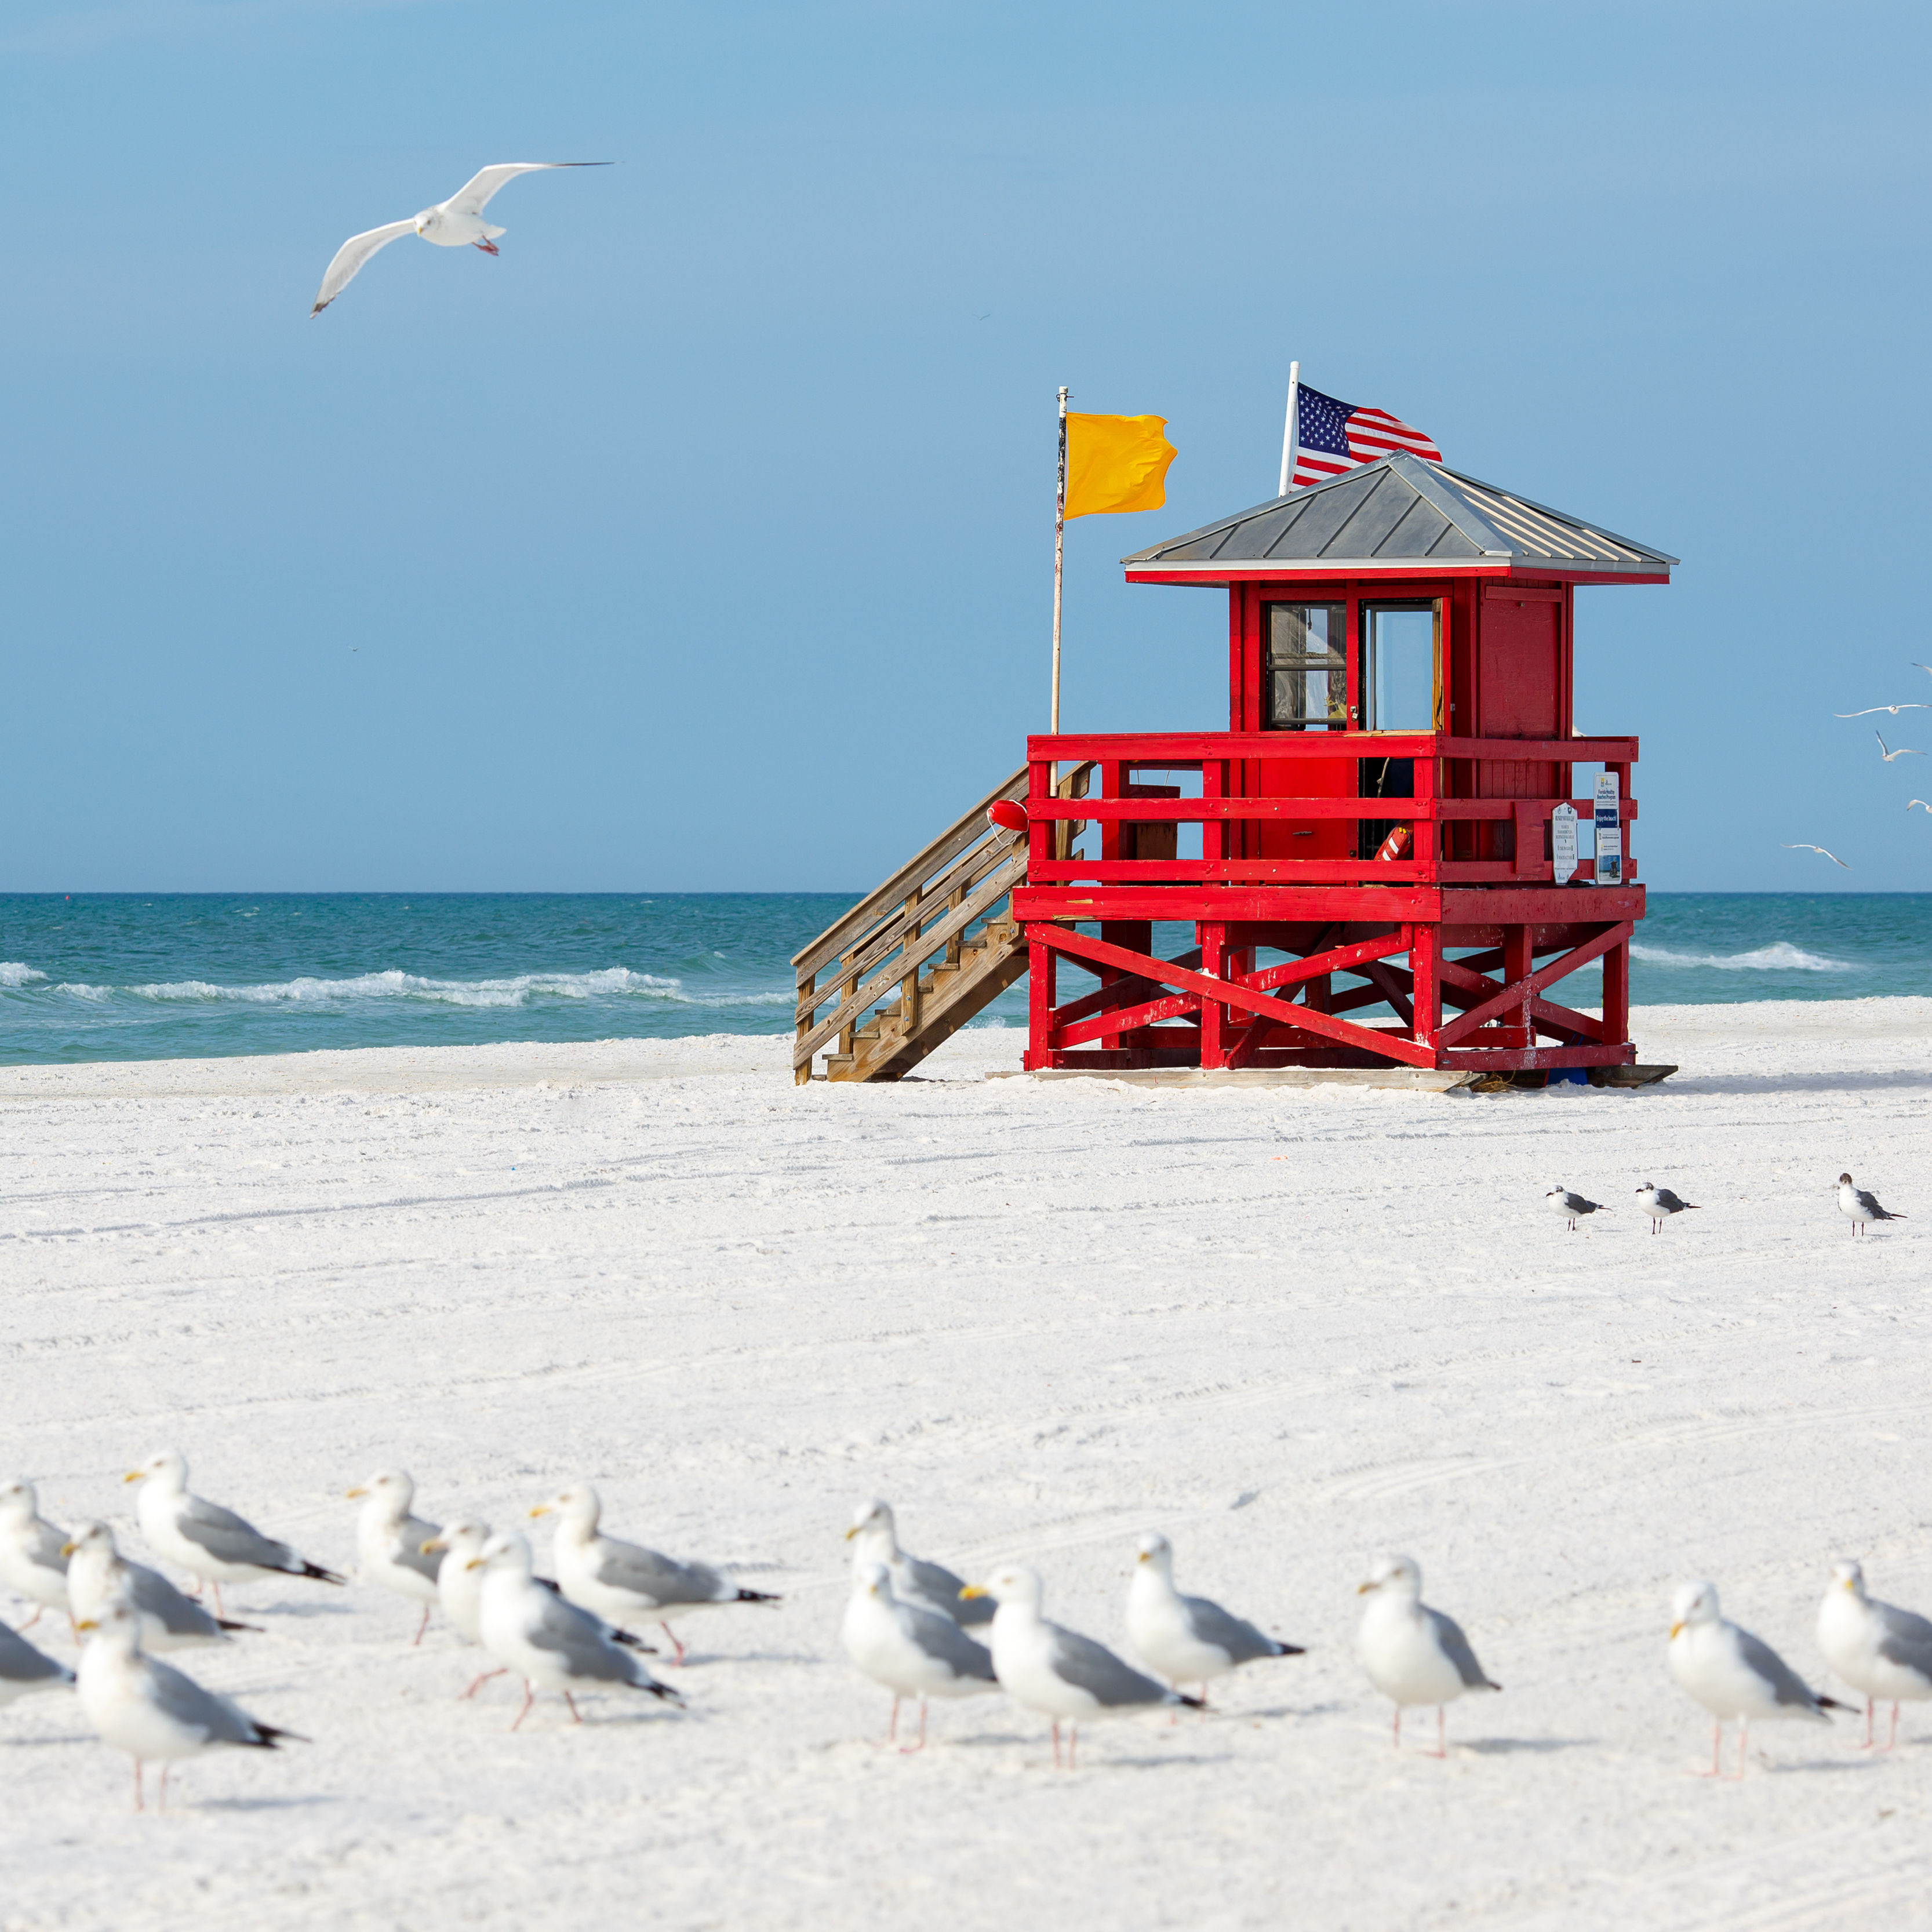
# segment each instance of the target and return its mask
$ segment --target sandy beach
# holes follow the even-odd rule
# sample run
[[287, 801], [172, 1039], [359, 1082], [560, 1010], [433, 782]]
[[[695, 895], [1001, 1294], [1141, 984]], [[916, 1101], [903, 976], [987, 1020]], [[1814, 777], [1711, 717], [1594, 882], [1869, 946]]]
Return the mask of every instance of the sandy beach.
[[[1932, 1612], [1930, 999], [1642, 1009], [1642, 1057], [1682, 1068], [1659, 1088], [1473, 1096], [1355, 1090], [1180, 1091], [982, 1077], [1018, 1065], [1018, 1034], [968, 1030], [896, 1088], [793, 1087], [781, 1038], [374, 1051], [0, 1070], [0, 1466], [34, 1479], [55, 1521], [107, 1516], [144, 1557], [122, 1474], [155, 1448], [182, 1447], [195, 1486], [338, 1569], [353, 1568], [353, 1484], [385, 1465], [414, 1473], [422, 1514], [514, 1520], [572, 1476], [598, 1484], [614, 1532], [721, 1564], [784, 1603], [694, 1622], [685, 1714], [598, 1696], [578, 1727], [548, 1698], [515, 1736], [504, 1683], [459, 1703], [476, 1654], [380, 1591], [276, 1582], [236, 1587], [229, 1605], [266, 1632], [175, 1660], [311, 1743], [184, 1766], [169, 1815], [133, 1815], [130, 1774], [62, 1694], [0, 1711], [0, 1928], [50, 1928], [1040, 1924], [1769, 1928], [1926, 1922], [1932, 1858], [1932, 1705], [1908, 1708], [1895, 1754], [1859, 1752], [1860, 1723], [1756, 1726], [1742, 1784], [1702, 1781], [1710, 1725], [1670, 1680], [1664, 1652], [1672, 1584], [1709, 1576], [1732, 1615], [1820, 1682], [1814, 1620], [1832, 1558], [1861, 1556], [1875, 1594]], [[1160, 1527], [1174, 1540], [1177, 1577], [1309, 1649], [1225, 1683], [1208, 1719], [1133, 1718], [1084, 1733], [1079, 1770], [1055, 1774], [1042, 1722], [997, 1696], [940, 1708], [923, 1756], [880, 1750], [889, 1700], [838, 1652], [846, 1522], [871, 1495], [894, 1502], [908, 1546], [973, 1574], [1011, 1556], [1042, 1570], [1049, 1613], [1118, 1646], [1135, 1535]], [[1388, 1714], [1352, 1657], [1358, 1582], [1378, 1550], [1409, 1552], [1504, 1690], [1450, 1707], [1448, 1761], [1390, 1750]], [[1843, 1168], [1913, 1217], [1852, 1239], [1832, 1186]], [[1702, 1204], [1653, 1238], [1632, 1192], [1652, 1179]], [[1611, 1205], [1570, 1234], [1541, 1202], [1558, 1181]], [[64, 1627], [30, 1633], [71, 1662]]]

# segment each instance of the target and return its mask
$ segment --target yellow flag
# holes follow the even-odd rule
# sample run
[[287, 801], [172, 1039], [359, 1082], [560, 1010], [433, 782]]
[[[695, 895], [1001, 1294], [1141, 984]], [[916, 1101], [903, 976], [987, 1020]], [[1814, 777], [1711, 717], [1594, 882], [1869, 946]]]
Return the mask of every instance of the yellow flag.
[[1164, 436], [1166, 419], [1156, 416], [1124, 416], [1068, 412], [1067, 416], [1067, 480], [1064, 517], [1068, 520], [1087, 514], [1135, 512], [1163, 507], [1165, 473], [1177, 452]]

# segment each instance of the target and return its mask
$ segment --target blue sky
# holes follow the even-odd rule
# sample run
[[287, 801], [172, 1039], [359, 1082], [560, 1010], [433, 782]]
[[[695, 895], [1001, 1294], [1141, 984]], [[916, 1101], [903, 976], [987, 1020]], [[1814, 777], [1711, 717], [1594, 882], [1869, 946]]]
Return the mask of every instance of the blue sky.
[[[1642, 736], [1636, 851], [1658, 887], [1919, 889], [1932, 884], [1931, 758], [1882, 764], [1869, 729], [1831, 712], [1932, 695], [1932, 627], [1915, 584], [1927, 526], [1928, 14], [1909, 6], [1106, 5], [127, 3], [0, 8], [0, 134], [9, 185], [0, 558], [9, 753], [0, 770], [0, 890], [863, 888], [1015, 766], [1046, 717], [1054, 385], [1083, 408], [1169, 417], [1168, 507], [1070, 527], [1065, 722], [1094, 730], [1223, 726], [1226, 620], [1215, 594], [1123, 585], [1120, 555], [1272, 494], [1288, 358], [1316, 386], [1422, 424], [1455, 465], [1682, 555], [1676, 585], [1582, 593], [1578, 724]], [[442, 198], [489, 160], [608, 158], [613, 168], [518, 182], [496, 202], [502, 257], [399, 243], [315, 322], [307, 308], [340, 240]], [[1904, 712], [1886, 739], [1932, 748], [1932, 713]], [[1785, 838], [1829, 844], [1854, 870], [1778, 849]]]

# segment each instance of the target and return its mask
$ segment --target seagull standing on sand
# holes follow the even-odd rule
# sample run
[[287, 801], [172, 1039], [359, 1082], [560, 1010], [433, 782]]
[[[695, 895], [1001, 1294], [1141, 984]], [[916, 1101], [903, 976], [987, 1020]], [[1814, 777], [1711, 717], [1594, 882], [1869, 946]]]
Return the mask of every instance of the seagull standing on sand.
[[492, 256], [500, 254], [494, 241], [507, 231], [482, 220], [482, 211], [495, 194], [516, 176], [532, 172], [608, 164], [602, 163], [494, 164], [484, 168], [452, 196], [410, 218], [352, 236], [338, 251], [328, 268], [311, 311], [312, 318], [331, 304], [374, 253], [411, 232], [439, 247], [473, 246]]
[[919, 1742], [901, 1749], [908, 1754], [923, 1749], [926, 1739], [928, 1699], [932, 1696], [962, 1698], [999, 1689], [991, 1653], [948, 1616], [897, 1598], [890, 1570], [883, 1562], [865, 1562], [855, 1564], [853, 1589], [842, 1622], [840, 1641], [856, 1667], [894, 1694], [887, 1743], [895, 1741], [900, 1703], [907, 1698], [918, 1697], [920, 1709]]
[[1838, 1180], [1838, 1204], [1840, 1211], [1851, 1219], [1855, 1236], [1864, 1232], [1867, 1226], [1873, 1222], [1907, 1218], [1904, 1214], [1884, 1210], [1872, 1192], [1855, 1187], [1851, 1174], [1842, 1172]]
[[1809, 850], [1825, 856], [1842, 868], [1850, 869], [1846, 862], [1843, 861], [1821, 845], [1807, 843], [1789, 843], [1780, 842], [1784, 849]]
[[1055, 1768], [1060, 1765], [1060, 1725], [1070, 1723], [1066, 1767], [1075, 1768], [1078, 1722], [1158, 1706], [1202, 1708], [1202, 1700], [1169, 1690], [1092, 1640], [1044, 1619], [1041, 1610], [1044, 1587], [1036, 1571], [1011, 1565], [996, 1571], [985, 1584], [967, 1586], [968, 1599], [990, 1595], [998, 1605], [991, 1628], [992, 1661], [1000, 1686], [1017, 1702], [1052, 1719]]
[[[1868, 1725], [1862, 1748], [1891, 1750], [1896, 1745], [1900, 1702], [1932, 1700], [1932, 1621], [1868, 1596], [1860, 1563], [1846, 1560], [1833, 1564], [1832, 1578], [1820, 1606], [1816, 1631], [1820, 1645], [1833, 1670], [1866, 1696]], [[1891, 1701], [1891, 1732], [1886, 1747], [1876, 1748], [1873, 1728], [1876, 1700]]]
[[43, 1652], [7, 1625], [0, 1623], [0, 1707], [34, 1691], [62, 1687], [74, 1682], [74, 1673]]
[[300, 1739], [296, 1733], [258, 1723], [230, 1700], [208, 1691], [172, 1666], [148, 1657], [140, 1646], [141, 1616], [131, 1605], [119, 1601], [108, 1605], [98, 1619], [82, 1627], [95, 1632], [82, 1652], [76, 1684], [82, 1709], [105, 1743], [128, 1753], [134, 1761], [136, 1810], [143, 1808], [142, 1779], [143, 1762], [159, 1761], [163, 1766], [159, 1802], [165, 1808], [168, 1770], [173, 1762], [221, 1745], [273, 1749], [284, 1737]]
[[1401, 1713], [1406, 1706], [1435, 1705], [1438, 1711], [1438, 1742], [1433, 1756], [1446, 1756], [1444, 1706], [1468, 1691], [1502, 1690], [1483, 1670], [1463, 1630], [1452, 1618], [1420, 1603], [1421, 1577], [1419, 1565], [1409, 1556], [1385, 1556], [1377, 1560], [1357, 1594], [1370, 1595], [1358, 1633], [1357, 1654], [1376, 1688], [1394, 1703], [1393, 1742], [1400, 1749]]
[[601, 1502], [594, 1487], [577, 1483], [530, 1512], [532, 1518], [554, 1512], [560, 1517], [554, 1544], [558, 1580], [566, 1598], [621, 1627], [640, 1617], [657, 1620], [674, 1645], [676, 1663], [682, 1664], [686, 1652], [670, 1622], [700, 1609], [738, 1604], [777, 1604], [776, 1594], [740, 1588], [706, 1564], [682, 1563], [654, 1550], [600, 1533]]
[[419, 1646], [439, 1595], [440, 1558], [424, 1552], [424, 1544], [440, 1534], [440, 1526], [411, 1514], [416, 1484], [406, 1472], [386, 1470], [370, 1477], [365, 1484], [346, 1492], [349, 1499], [365, 1499], [358, 1516], [357, 1538], [360, 1578], [389, 1589], [424, 1606], [412, 1645]]
[[1924, 752], [1908, 748], [1902, 748], [1894, 750], [1887, 748], [1881, 735], [1875, 732], [1875, 736], [1880, 744], [1883, 761], [1889, 764], [1901, 755], [1926, 755]]
[[212, 1586], [218, 1616], [222, 1612], [220, 1586], [272, 1573], [342, 1586], [345, 1579], [301, 1557], [289, 1545], [267, 1537], [238, 1515], [188, 1492], [186, 1460], [178, 1450], [159, 1451], [124, 1478], [128, 1482], [143, 1482], [138, 1500], [138, 1516], [145, 1539], [158, 1554]]
[[599, 1619], [544, 1587], [532, 1575], [530, 1547], [524, 1536], [514, 1533], [491, 1536], [468, 1565], [482, 1572], [478, 1628], [484, 1646], [494, 1658], [525, 1679], [526, 1696], [511, 1729], [518, 1729], [540, 1688], [561, 1692], [575, 1722], [581, 1722], [572, 1690], [612, 1684], [645, 1690], [659, 1699], [681, 1702], [678, 1694], [656, 1679], [635, 1656], [611, 1640]]
[[1250, 1660], [1305, 1654], [1302, 1647], [1278, 1642], [1208, 1599], [1179, 1594], [1173, 1580], [1172, 1544], [1163, 1534], [1150, 1532], [1140, 1538], [1136, 1567], [1130, 1581], [1126, 1621], [1130, 1640], [1138, 1655], [1178, 1690], [1184, 1682], [1198, 1684], [1204, 1708], [1208, 1683]]
[[1566, 1219], [1570, 1231], [1574, 1231], [1578, 1217], [1604, 1210], [1602, 1204], [1598, 1204], [1559, 1185], [1550, 1190], [1544, 1196], [1546, 1206], [1556, 1214]]
[[1657, 1233], [1665, 1220], [1682, 1211], [1700, 1211], [1700, 1204], [1686, 1202], [1668, 1188], [1660, 1188], [1648, 1181], [1636, 1190], [1638, 1204], [1651, 1218], [1652, 1233]]
[[1768, 1644], [1720, 1616], [1716, 1586], [1706, 1580], [1680, 1586], [1675, 1596], [1669, 1646], [1669, 1664], [1678, 1684], [1714, 1715], [1713, 1762], [1707, 1776], [1718, 1776], [1723, 1723], [1734, 1717], [1739, 1724], [1738, 1778], [1744, 1776], [1750, 1720], [1796, 1719], [1828, 1723], [1827, 1712], [1849, 1707], [1812, 1691]]
[[66, 1547], [70, 1604], [75, 1616], [98, 1622], [110, 1603], [125, 1600], [140, 1613], [142, 1646], [152, 1653], [228, 1642], [231, 1631], [258, 1630], [259, 1627], [219, 1618], [184, 1594], [159, 1572], [120, 1555], [112, 1531], [106, 1523], [90, 1521], [78, 1528]]
[[36, 1492], [32, 1484], [18, 1478], [0, 1484], [0, 1582], [37, 1606], [23, 1628], [32, 1627], [45, 1608], [59, 1609], [72, 1617], [67, 1582], [68, 1558], [62, 1553], [67, 1539], [64, 1533], [38, 1515]]
[[876, 1498], [860, 1506], [844, 1538], [856, 1544], [854, 1555], [855, 1570], [871, 1562], [884, 1564], [890, 1572], [894, 1593], [898, 1601], [920, 1605], [950, 1617], [964, 1627], [990, 1623], [995, 1612], [991, 1598], [964, 1599], [964, 1580], [944, 1566], [912, 1556], [901, 1548], [897, 1539], [894, 1512], [888, 1503]]

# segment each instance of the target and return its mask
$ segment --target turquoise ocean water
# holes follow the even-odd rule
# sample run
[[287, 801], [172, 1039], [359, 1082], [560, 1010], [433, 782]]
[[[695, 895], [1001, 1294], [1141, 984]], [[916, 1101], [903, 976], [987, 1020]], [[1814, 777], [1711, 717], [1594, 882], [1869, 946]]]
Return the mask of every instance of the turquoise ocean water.
[[[851, 904], [857, 895], [404, 895], [0, 896], [0, 1064], [228, 1055], [332, 1048], [788, 1031], [793, 995], [788, 957]], [[1705, 895], [1653, 893], [1633, 962], [1633, 998], [1641, 1004], [1932, 994], [1932, 895]], [[989, 1022], [1024, 1024], [1024, 983], [988, 1011]], [[1580, 974], [1552, 994], [1572, 1005], [1595, 1004], [1595, 977]], [[1156, 932], [1158, 950], [1178, 952], [1189, 940], [1180, 928]]]

